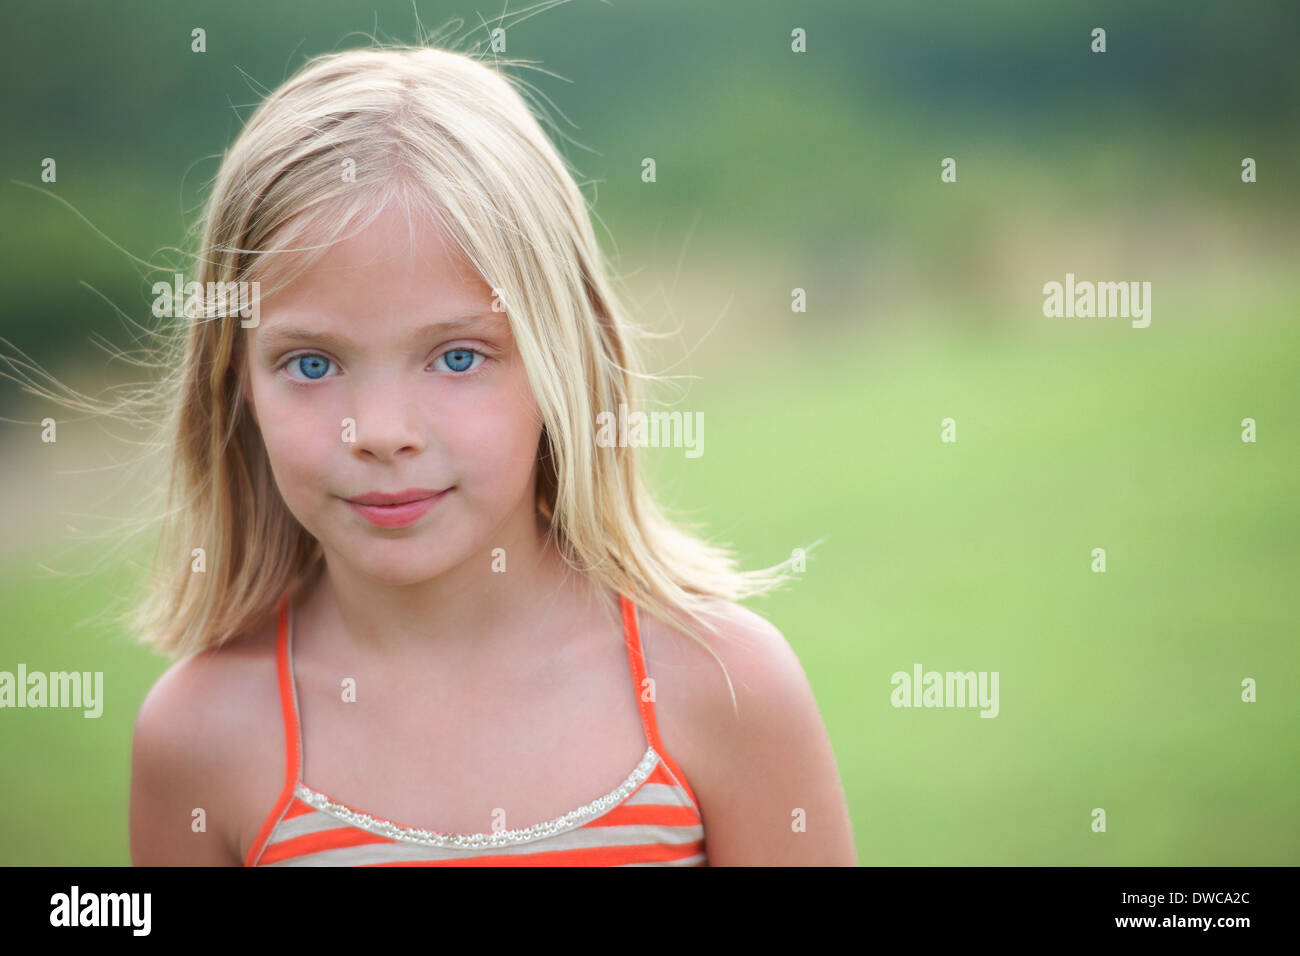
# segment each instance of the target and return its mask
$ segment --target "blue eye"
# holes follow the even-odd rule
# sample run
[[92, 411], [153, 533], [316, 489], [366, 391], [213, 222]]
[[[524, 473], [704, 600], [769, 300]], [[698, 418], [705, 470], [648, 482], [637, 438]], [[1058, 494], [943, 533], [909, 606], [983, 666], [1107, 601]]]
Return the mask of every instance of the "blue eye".
[[[308, 353], [290, 358], [283, 367], [290, 368], [296, 366], [306, 379], [290, 375], [290, 379], [297, 382], [317, 380], [326, 377], [329, 368], [335, 364], [329, 359], [316, 353]], [[480, 366], [487, 356], [483, 353], [473, 349], [463, 348], [456, 348], [440, 354], [434, 363], [442, 362], [448, 371], [456, 373], [467, 373]]]
[[299, 370], [311, 380], [319, 379], [324, 376], [329, 366], [333, 364], [330, 360], [315, 354], [306, 354], [292, 359], [287, 363], [287, 367], [291, 367], [298, 363]]
[[457, 348], [448, 351], [439, 356], [435, 362], [444, 360], [449, 370], [456, 372], [465, 372], [477, 367], [481, 362], [474, 364], [474, 358], [483, 359], [487, 356], [472, 349]]

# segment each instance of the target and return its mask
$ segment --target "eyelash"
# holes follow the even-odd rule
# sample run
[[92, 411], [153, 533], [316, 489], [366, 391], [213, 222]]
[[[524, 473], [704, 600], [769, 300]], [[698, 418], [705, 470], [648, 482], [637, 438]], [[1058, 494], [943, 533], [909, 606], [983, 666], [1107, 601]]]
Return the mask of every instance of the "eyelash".
[[[481, 357], [485, 360], [467, 370], [458, 371], [447, 370], [454, 377], [468, 378], [476, 374], [491, 357], [484, 351], [477, 349], [459, 346], [447, 349], [439, 354], [434, 360], [435, 362], [452, 352], [468, 352]], [[296, 361], [308, 357], [320, 357], [334, 365], [338, 364], [321, 353], [308, 351], [295, 354], [288, 357], [277, 366], [276, 371], [285, 370]], [[300, 379], [288, 376], [290, 382], [296, 385], [308, 385], [314, 382], [322, 381], [330, 376], [324, 375], [316, 379]]]

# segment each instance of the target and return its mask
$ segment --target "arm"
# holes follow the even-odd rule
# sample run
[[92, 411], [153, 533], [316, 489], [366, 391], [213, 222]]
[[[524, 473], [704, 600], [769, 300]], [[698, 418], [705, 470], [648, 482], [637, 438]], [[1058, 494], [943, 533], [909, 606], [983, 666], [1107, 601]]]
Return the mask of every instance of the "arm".
[[707, 670], [693, 669], [692, 706], [694, 727], [701, 728], [703, 758], [693, 784], [703, 812], [710, 865], [856, 866], [857, 860], [849, 815], [832, 748], [813, 693], [798, 659], [781, 632], [761, 616], [732, 604], [720, 625], [722, 638], [706, 639], [726, 665], [735, 690], [739, 717], [733, 711], [725, 680], [712, 657]]
[[[202, 655], [178, 662], [159, 678], [140, 707], [133, 735], [130, 801], [130, 849], [133, 866], [233, 866], [242, 864], [229, 834], [221, 825], [228, 815], [221, 811], [225, 796], [217, 770], [224, 762], [216, 758], [223, 736], [222, 707], [202, 706], [214, 700], [210, 677], [213, 662]], [[194, 809], [204, 809], [206, 832], [194, 832]]]

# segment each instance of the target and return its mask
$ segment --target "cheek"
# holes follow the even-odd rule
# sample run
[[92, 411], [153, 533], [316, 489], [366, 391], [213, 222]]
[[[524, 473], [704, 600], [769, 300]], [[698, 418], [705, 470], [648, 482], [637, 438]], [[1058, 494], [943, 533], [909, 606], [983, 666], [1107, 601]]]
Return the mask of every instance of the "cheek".
[[524, 379], [474, 396], [457, 422], [444, 432], [447, 446], [456, 448], [456, 456], [463, 464], [463, 472], [472, 469], [479, 482], [515, 492], [525, 484], [535, 462], [542, 426], [539, 411]]
[[314, 411], [302, 403], [277, 401], [275, 389], [263, 389], [257, 394], [259, 427], [276, 482], [287, 504], [296, 512], [312, 507], [321, 475], [325, 474], [331, 453], [330, 440], [341, 441], [341, 427], [331, 432], [325, 430], [326, 422], [320, 418], [318, 409]]

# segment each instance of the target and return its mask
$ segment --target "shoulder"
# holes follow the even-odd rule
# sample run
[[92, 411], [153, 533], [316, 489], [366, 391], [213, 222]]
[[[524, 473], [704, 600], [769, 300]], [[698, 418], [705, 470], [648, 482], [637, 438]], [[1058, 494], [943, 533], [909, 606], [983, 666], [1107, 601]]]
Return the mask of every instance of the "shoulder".
[[[726, 719], [736, 733], [756, 726], [749, 711], [758, 703], [794, 703], [804, 707], [816, 705], [799, 658], [783, 633], [766, 618], [734, 602], [717, 601], [705, 618], [715, 631], [696, 631], [716, 657], [685, 632], [641, 613], [643, 638], [649, 673], [666, 678], [671, 699], [679, 711], [693, 718]], [[730, 687], [719, 664], [719, 660], [730, 678]]]
[[[856, 863], [851, 827], [838, 770], [819, 707], [798, 655], [780, 629], [757, 613], [735, 603], [718, 601], [707, 617], [717, 633], [701, 633], [717, 660], [688, 635], [654, 620], [646, 629], [647, 671], [658, 680], [656, 712], [664, 745], [682, 767], [702, 808], [709, 859], [713, 865], [852, 865]], [[731, 691], [717, 661], [721, 660], [731, 681]]]
[[[277, 785], [283, 782], [283, 754], [271, 759], [272, 747], [284, 734], [266, 731], [267, 726], [280, 727], [276, 678], [273, 635], [261, 628], [254, 633], [173, 663], [155, 682], [139, 707], [133, 731], [130, 814], [131, 854], [134, 865], [233, 865], [242, 863], [241, 846], [246, 839], [249, 779], [267, 777]], [[279, 769], [265, 766], [273, 759]]]

